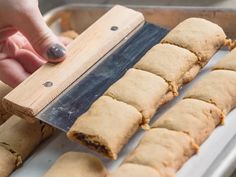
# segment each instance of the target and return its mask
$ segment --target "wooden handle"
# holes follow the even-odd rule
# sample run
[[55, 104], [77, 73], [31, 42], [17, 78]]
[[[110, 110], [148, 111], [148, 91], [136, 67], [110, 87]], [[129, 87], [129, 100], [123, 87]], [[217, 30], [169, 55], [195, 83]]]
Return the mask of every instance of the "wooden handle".
[[32, 122], [32, 118], [36, 115], [47, 105], [91, 67], [93, 65], [120, 42], [130, 33], [142, 23], [144, 22], [144, 18], [142, 14], [133, 10], [117, 5], [110, 10], [84, 32], [67, 47], [67, 57], [65, 61], [56, 65], [48, 63], [43, 66], [22, 83], [3, 99], [3, 106], [10, 112], [28, 120]]

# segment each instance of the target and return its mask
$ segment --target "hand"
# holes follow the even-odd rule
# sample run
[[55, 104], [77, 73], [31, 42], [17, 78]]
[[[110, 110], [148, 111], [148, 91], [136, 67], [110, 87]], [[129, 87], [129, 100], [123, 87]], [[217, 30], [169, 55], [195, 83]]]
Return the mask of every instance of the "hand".
[[16, 87], [19, 84], [42, 65], [46, 62], [42, 58], [42, 57], [37, 54], [32, 47], [28, 41], [22, 34], [18, 32], [5, 40], [4, 41], [0, 47], [0, 80], [12, 87]]
[[[0, 79], [11, 86], [14, 87], [24, 80], [28, 76], [44, 63], [43, 59], [47, 61], [54, 62], [58, 62], [62, 61], [65, 57], [65, 49], [63, 45], [59, 40], [46, 25], [40, 12], [38, 6], [38, 0], [0, 0]], [[17, 32], [20, 31], [21, 33]]]

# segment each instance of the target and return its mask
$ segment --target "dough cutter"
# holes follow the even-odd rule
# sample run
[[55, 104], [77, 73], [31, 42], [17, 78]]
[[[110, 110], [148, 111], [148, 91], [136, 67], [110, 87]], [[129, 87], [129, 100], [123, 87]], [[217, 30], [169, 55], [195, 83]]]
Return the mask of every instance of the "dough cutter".
[[156, 25], [145, 22], [143, 15], [139, 12], [127, 8], [122, 6], [116, 5], [74, 40], [67, 48], [68, 54], [66, 59], [63, 63], [55, 64], [47, 63], [39, 69], [7, 95], [3, 100], [3, 105], [7, 111], [31, 122], [33, 122], [38, 119], [66, 132], [68, 131], [78, 117], [86, 111], [96, 99], [102, 95], [108, 87], [120, 78], [130, 68], [152, 47], [158, 43], [167, 34], [168, 30]]

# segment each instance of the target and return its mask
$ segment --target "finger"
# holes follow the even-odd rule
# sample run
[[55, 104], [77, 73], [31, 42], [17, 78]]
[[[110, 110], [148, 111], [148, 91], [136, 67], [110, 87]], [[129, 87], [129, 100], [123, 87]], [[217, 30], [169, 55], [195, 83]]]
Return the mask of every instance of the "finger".
[[59, 38], [62, 43], [66, 46], [70, 44], [73, 40], [73, 39], [67, 37], [61, 36]]
[[7, 28], [0, 29], [0, 42], [4, 41], [5, 40], [10, 36], [17, 32], [17, 30], [15, 28], [11, 27], [5, 27]]
[[36, 55], [32, 52], [25, 49], [20, 49], [16, 52], [15, 59], [17, 61], [23, 66], [24, 70], [31, 74], [39, 68], [46, 62], [42, 60]]
[[14, 88], [27, 78], [30, 74], [25, 71], [23, 67], [22, 67], [20, 63], [19, 63], [13, 59], [5, 59], [0, 61], [0, 72], [1, 70], [0, 80], [1, 80], [8, 85]]
[[20, 18], [25, 20], [23, 24], [22, 21], [17, 20], [14, 22], [16, 27], [24, 34], [29, 41], [33, 47], [38, 53], [40, 55], [48, 61], [53, 62], [59, 62], [64, 60], [65, 58], [66, 52], [65, 48], [61, 42], [59, 40], [53, 33], [49, 28], [44, 21], [42, 16], [38, 8], [36, 9], [30, 9], [23, 14], [22, 13]]

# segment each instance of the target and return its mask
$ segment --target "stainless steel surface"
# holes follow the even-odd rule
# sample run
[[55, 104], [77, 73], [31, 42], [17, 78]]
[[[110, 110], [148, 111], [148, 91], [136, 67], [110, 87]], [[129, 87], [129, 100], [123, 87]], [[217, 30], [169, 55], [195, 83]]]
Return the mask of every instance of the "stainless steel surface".
[[79, 0], [39, 0], [40, 9], [41, 9], [43, 13], [44, 13], [54, 8], [68, 4], [75, 3], [81, 3], [100, 4], [114, 4], [133, 5], [145, 5], [164, 6], [192, 6], [207, 7], [211, 7], [230, 8], [236, 8], [236, 1], [234, 0], [127, 0]]
[[[220, 25], [225, 31], [230, 38], [236, 38], [236, 9], [207, 8], [195, 7], [172, 7], [146, 6], [133, 6], [128, 7], [141, 11], [144, 15], [147, 21], [152, 23], [157, 24], [166, 28], [172, 28], [185, 19], [191, 17], [199, 17], [207, 19], [212, 21]], [[48, 23], [55, 31], [59, 33], [59, 32], [72, 29], [80, 33], [88, 27], [111, 7], [111, 5], [99, 5], [75, 4], [71, 4], [60, 7], [48, 12], [45, 16], [45, 19]]]
[[207, 171], [202, 177], [229, 177], [233, 172], [236, 167], [236, 135], [234, 135], [230, 142], [227, 144], [220, 154], [219, 154], [210, 167]]

